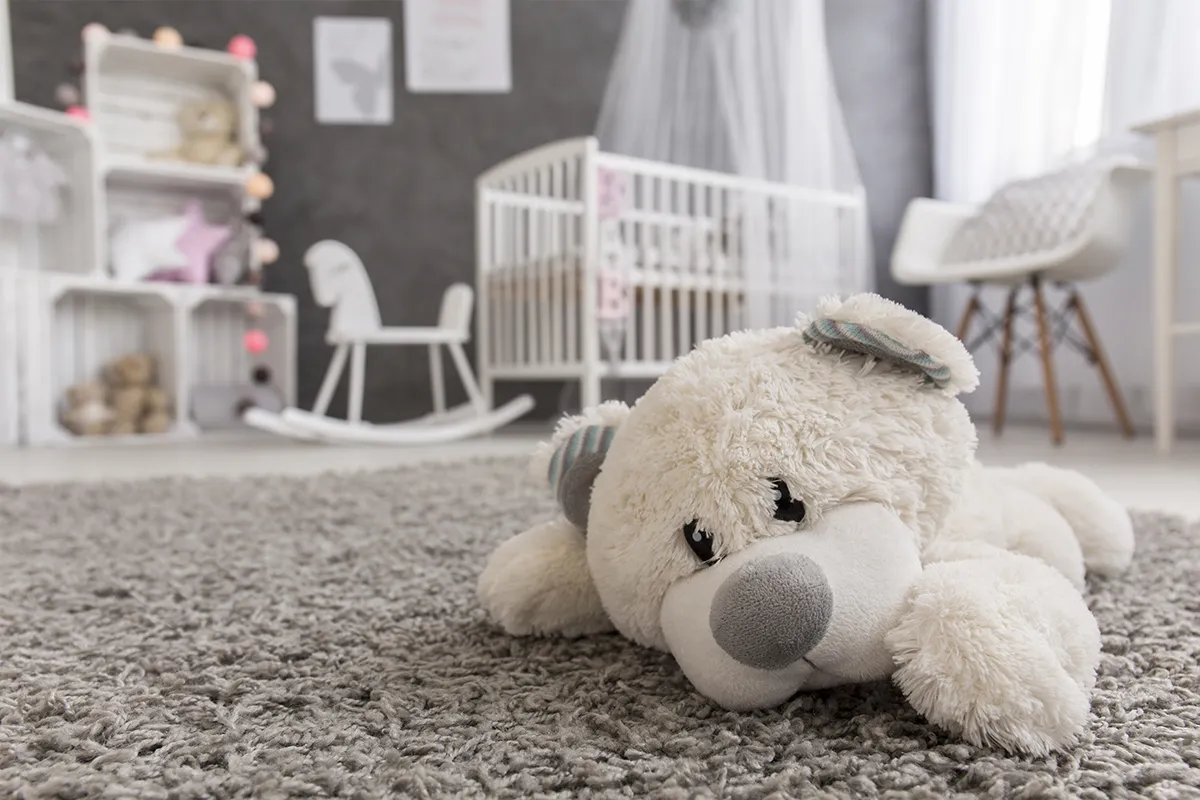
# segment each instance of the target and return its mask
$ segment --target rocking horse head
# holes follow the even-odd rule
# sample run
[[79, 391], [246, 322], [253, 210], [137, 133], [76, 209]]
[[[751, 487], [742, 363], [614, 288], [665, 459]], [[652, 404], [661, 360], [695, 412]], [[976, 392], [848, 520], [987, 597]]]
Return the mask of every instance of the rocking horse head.
[[324, 240], [312, 245], [306, 253], [304, 260], [309, 272], [311, 290], [318, 305], [332, 309], [330, 335], [379, 329], [381, 321], [376, 299], [369, 277], [360, 258], [349, 246], [334, 240]]

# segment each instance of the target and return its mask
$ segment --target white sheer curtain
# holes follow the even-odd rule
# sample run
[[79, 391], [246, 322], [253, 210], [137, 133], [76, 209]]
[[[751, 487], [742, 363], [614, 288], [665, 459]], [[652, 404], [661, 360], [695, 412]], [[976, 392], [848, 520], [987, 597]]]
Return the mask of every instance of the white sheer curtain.
[[[1200, 3], [1195, 0], [1112, 0], [1112, 29], [1108, 52], [1103, 145], [1106, 149], [1133, 152], [1147, 159], [1153, 159], [1153, 141], [1130, 133], [1129, 126], [1187, 110], [1200, 109]], [[1088, 290], [1088, 300], [1116, 372], [1125, 389], [1137, 424], [1151, 425], [1152, 381], [1152, 331], [1151, 266], [1153, 217], [1152, 194], [1148, 185], [1138, 200], [1129, 251], [1117, 272]], [[1183, 180], [1180, 190], [1179, 288], [1176, 314], [1193, 321], [1200, 318], [1200, 271], [1189, 267], [1200, 262], [1200, 229], [1187, 221], [1200, 218], [1200, 180]], [[1181, 429], [1200, 430], [1200, 360], [1183, 348], [1177, 361], [1178, 412]], [[1091, 395], [1095, 377], [1083, 374], [1085, 367], [1067, 364], [1062, 383], [1082, 385], [1084, 399]], [[1084, 402], [1078, 416], [1088, 419], [1093, 416]]]
[[[944, 199], [977, 203], [1003, 182], [1053, 168], [1061, 159], [1096, 150], [1132, 152], [1151, 159], [1152, 143], [1129, 132], [1130, 125], [1162, 115], [1200, 107], [1200, 1], [1189, 0], [929, 0], [936, 195]], [[1135, 212], [1132, 243], [1125, 263], [1115, 274], [1085, 288], [1090, 309], [1136, 422], [1148, 425], [1151, 399], [1149, 270], [1151, 213], [1148, 189]], [[1056, 362], [1064, 415], [1068, 421], [1111, 424], [1111, 413], [1091, 367], [1066, 353]], [[1023, 358], [1014, 365], [1010, 402], [1013, 416], [1042, 414], [1041, 377], [1034, 362]], [[934, 291], [934, 314], [942, 324], [953, 324], [965, 301], [967, 289], [957, 286]], [[1200, 231], [1184, 226], [1181, 262], [1200, 261]], [[1200, 273], [1184, 270], [1181, 295], [1200, 297]], [[1184, 185], [1183, 214], [1200, 213], [1198, 187]], [[1181, 364], [1181, 381], [1200, 386], [1200, 363]], [[967, 398], [973, 412], [991, 410], [991, 390]], [[1200, 404], [1180, 405], [1181, 422], [1200, 425]], [[984, 373], [995, 367], [990, 352], [976, 354]]]
[[[826, 190], [861, 192], [861, 182], [832, 78], [825, 37], [824, 0], [631, 0], [597, 126], [601, 148], [617, 153]], [[868, 288], [870, 281], [868, 230], [863, 213], [852, 264], [844, 264], [836, 224], [813, 218], [822, 212], [809, 208], [787, 208], [785, 230], [804, 247], [803, 273], [789, 278], [823, 287], [839, 284], [849, 290]], [[751, 201], [741, 207], [750, 288], [747, 321], [750, 328], [790, 323], [797, 309], [783, 309], [770, 301], [770, 264], [764, 257], [770, 225], [766, 202]]]
[[[934, 195], [940, 199], [977, 204], [1005, 182], [1046, 171], [1081, 148], [1093, 144], [1100, 131], [1103, 105], [1105, 43], [1109, 19], [1107, 0], [929, 0], [931, 97], [934, 146]], [[971, 292], [967, 286], [936, 286], [931, 295], [932, 314], [937, 321], [953, 330]], [[1022, 413], [1018, 384], [1041, 387], [1028, 359], [1019, 359], [1013, 367], [1010, 407], [1015, 417]], [[990, 414], [994, 394], [988, 386], [965, 399], [973, 413]], [[994, 374], [994, 355], [986, 350], [974, 354], [983, 374]], [[1031, 393], [1030, 413], [1038, 414], [1042, 407], [1040, 390]]]
[[1108, 2], [1101, 0], [934, 0], [929, 3], [935, 194], [939, 198], [962, 202], [979, 202], [1005, 181], [1040, 173], [1078, 147], [1091, 144], [1099, 133], [1102, 107], [1105, 40], [1108, 24]]
[[1193, 0], [1110, 0], [1112, 9], [1112, 34], [1109, 42], [1105, 99], [1104, 132], [1106, 136], [1125, 138], [1129, 126], [1153, 118], [1200, 106], [1200, 3]]

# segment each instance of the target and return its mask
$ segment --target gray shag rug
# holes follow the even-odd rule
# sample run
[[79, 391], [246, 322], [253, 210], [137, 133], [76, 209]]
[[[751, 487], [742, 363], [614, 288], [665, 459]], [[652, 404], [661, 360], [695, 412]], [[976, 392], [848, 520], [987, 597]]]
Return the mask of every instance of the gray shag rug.
[[523, 460], [495, 459], [406, 470], [304, 479], [188, 480], [0, 489], [0, 798], [585, 797], [1087, 797], [1200, 797], [1200, 529], [1166, 516], [1139, 515], [1136, 566], [1124, 579], [1092, 584], [1091, 602], [1104, 632], [1104, 655], [1089, 732], [1075, 751], [1032, 760], [961, 744], [925, 723], [887, 682], [800, 696], [778, 711], [745, 714], [724, 712], [693, 692], [667, 655], [640, 649], [613, 635], [573, 641], [515, 640], [492, 628], [474, 601], [474, 583], [486, 556], [498, 542], [553, 513], [549, 495], [525, 479]]

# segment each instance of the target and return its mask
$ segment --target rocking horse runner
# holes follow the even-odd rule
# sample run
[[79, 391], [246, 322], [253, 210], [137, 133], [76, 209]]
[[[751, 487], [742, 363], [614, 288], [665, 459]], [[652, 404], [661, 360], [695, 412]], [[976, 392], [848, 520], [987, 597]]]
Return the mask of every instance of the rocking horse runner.
[[[304, 256], [316, 302], [332, 310], [326, 340], [336, 348], [311, 412], [289, 407], [278, 415], [256, 407], [246, 411], [243, 418], [249, 425], [268, 432], [297, 439], [343, 443], [434, 444], [485, 434], [511, 423], [532, 409], [534, 402], [527, 394], [520, 396], [495, 409], [490, 410], [463, 351], [463, 344], [468, 341], [474, 294], [469, 285], [458, 283], [444, 293], [437, 327], [382, 327], [376, 297], [361, 259], [344, 243], [328, 240], [313, 245]], [[428, 345], [434, 412], [422, 417], [394, 424], [373, 424], [361, 420], [367, 345]], [[446, 410], [441, 347], [448, 350], [469, 398], [467, 403]], [[350, 379], [347, 420], [332, 418], [325, 414], [349, 357]]]

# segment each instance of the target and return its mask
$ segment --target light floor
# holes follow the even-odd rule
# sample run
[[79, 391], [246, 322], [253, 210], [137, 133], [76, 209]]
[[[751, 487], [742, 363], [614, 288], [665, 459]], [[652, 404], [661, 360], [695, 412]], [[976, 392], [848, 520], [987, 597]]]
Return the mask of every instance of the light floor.
[[[232, 476], [252, 474], [311, 474], [325, 471], [361, 470], [478, 456], [526, 455], [548, 429], [515, 427], [487, 438], [439, 446], [414, 448], [313, 445], [251, 435], [193, 443], [0, 451], [0, 483], [19, 484], [115, 479], [133, 479], [166, 475], [191, 476]], [[986, 464], [1009, 465], [1034, 460], [1080, 470], [1130, 508], [1167, 511], [1200, 518], [1200, 440], [1182, 440], [1171, 455], [1157, 455], [1149, 435], [1128, 442], [1111, 433], [1069, 431], [1064, 446], [1053, 448], [1044, 429], [1012, 428], [1000, 440], [981, 429], [980, 459]]]

